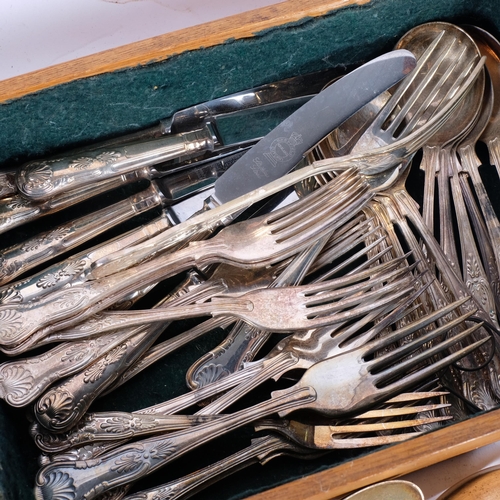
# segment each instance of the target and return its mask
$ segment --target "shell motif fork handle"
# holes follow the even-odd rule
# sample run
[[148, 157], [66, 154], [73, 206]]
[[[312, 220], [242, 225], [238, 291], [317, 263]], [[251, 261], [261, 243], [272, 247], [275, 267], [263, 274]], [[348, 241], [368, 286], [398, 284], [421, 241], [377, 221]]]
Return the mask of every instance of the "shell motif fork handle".
[[[37, 500], [53, 499], [55, 488], [65, 487], [75, 498], [92, 499], [108, 490], [136, 480], [164, 466], [187, 452], [214, 438], [275, 413], [285, 416], [297, 409], [311, 409], [335, 418], [342, 418], [348, 414], [364, 411], [373, 404], [390, 398], [425, 379], [445, 366], [471, 352], [488, 339], [476, 342], [436, 361], [436, 355], [443, 353], [466, 338], [478, 328], [472, 328], [423, 352], [426, 356], [416, 356], [406, 361], [400, 362], [412, 349], [419, 349], [423, 343], [432, 340], [432, 332], [397, 348], [381, 358], [365, 361], [364, 356], [369, 356], [388, 342], [399, 341], [397, 332], [384, 338], [381, 345], [378, 339], [362, 347], [317, 363], [307, 370], [297, 384], [287, 389], [273, 392], [269, 400], [221, 417], [192, 429], [183, 430], [127, 444], [103, 455], [95, 460], [53, 463], [41, 469], [36, 479], [35, 496]], [[408, 375], [400, 375], [407, 372], [408, 366], [427, 361], [427, 365]], [[383, 388], [376, 387], [387, 377], [399, 376]], [[390, 360], [397, 362], [395, 371], [391, 365]]]
[[[355, 216], [371, 197], [366, 183], [352, 172], [346, 176], [339, 177], [340, 183], [334, 183], [291, 205], [266, 216], [229, 226], [211, 239], [190, 243], [186, 248], [170, 254], [161, 255], [134, 268], [97, 280], [86, 281], [80, 285], [59, 291], [34, 303], [26, 304], [15, 304], [10, 307], [0, 308], [0, 344], [10, 346], [24, 341], [34, 332], [50, 325], [48, 333], [66, 328], [110, 306], [139, 288], [156, 283], [161, 280], [192, 267], [200, 267], [223, 261], [256, 266], [280, 261], [300, 251], [312, 241], [330, 232]], [[332, 196], [338, 190], [343, 191], [337, 196]]]

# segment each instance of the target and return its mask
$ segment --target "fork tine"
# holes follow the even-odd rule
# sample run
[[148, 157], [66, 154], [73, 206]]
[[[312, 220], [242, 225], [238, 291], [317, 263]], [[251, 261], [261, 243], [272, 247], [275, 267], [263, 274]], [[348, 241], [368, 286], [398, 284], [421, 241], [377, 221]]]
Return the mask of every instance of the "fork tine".
[[[462, 316], [451, 321], [443, 325], [415, 338], [411, 341], [377, 358], [371, 362], [370, 371], [378, 371], [400, 359], [419, 348], [424, 344], [440, 336], [455, 327], [463, 323], [466, 319], [472, 315], [471, 311]], [[438, 352], [444, 349], [444, 345], [450, 341], [452, 346], [456, 341], [457, 335], [439, 343], [437, 345], [427, 349], [421, 353], [422, 358], [430, 357], [432, 349], [437, 349]], [[471, 329], [465, 330], [472, 334], [470, 330], [474, 331], [479, 327], [475, 324]], [[412, 365], [408, 361], [404, 364], [407, 368]], [[421, 355], [417, 355], [412, 358], [413, 362]], [[395, 371], [400, 365], [395, 365], [394, 367]], [[462, 331], [461, 335], [466, 333]]]
[[[313, 280], [312, 283], [324, 281], [347, 267], [379, 245], [379, 244], [388, 237], [384, 235], [372, 243], [364, 247], [348, 258], [344, 260], [338, 265], [331, 269], [325, 272], [319, 277]], [[364, 262], [348, 274], [353, 274], [362, 270], [370, 266], [375, 262], [379, 261], [381, 257], [391, 251], [392, 246], [388, 246], [378, 253]], [[324, 263], [318, 262], [318, 269], [324, 265], [327, 257], [326, 255], [322, 262]], [[354, 242], [352, 246], [359, 244], [364, 239], [361, 237], [356, 241]]]
[[[470, 300], [470, 296], [456, 301], [432, 313], [428, 314], [420, 319], [405, 326], [392, 333], [374, 341], [369, 345], [367, 345], [366, 355], [370, 355], [386, 347], [416, 331], [429, 325], [439, 319], [443, 318]], [[454, 321], [460, 323], [476, 312], [474, 311], [469, 311]], [[376, 358], [381, 362], [383, 358]], [[451, 323], [445, 325], [449, 328]]]
[[435, 397], [445, 396], [450, 393], [447, 391], [416, 391], [418, 392], [403, 393], [396, 396], [390, 399], [385, 402], [386, 404], [390, 404], [403, 402], [414, 401], [421, 399], [429, 399]]
[[[452, 363], [462, 358], [490, 340], [488, 337], [479, 340], [424, 367], [416, 371], [405, 376], [401, 379], [383, 388], [383, 391], [403, 390], [408, 387], [424, 379], [430, 375], [435, 373], [442, 368], [448, 366]], [[429, 356], [433, 355], [448, 348], [450, 346], [457, 343], [481, 327], [479, 324], [450, 339], [424, 352]], [[376, 377], [378, 382], [376, 383], [382, 383], [383, 379], [395, 374], [397, 370], [389, 370], [389, 372], [384, 373], [383, 376]], [[411, 358], [412, 363], [408, 363], [409, 365], [414, 364]], [[423, 355], [419, 360], [422, 361]], [[402, 371], [398, 368], [397, 372]], [[405, 363], [400, 364], [405, 366]], [[403, 368], [406, 370], [406, 366]]]
[[[438, 416], [434, 417], [425, 417], [406, 420], [391, 421], [374, 423], [362, 424], [342, 425], [330, 426], [329, 429], [331, 434], [345, 434], [352, 433], [375, 432], [400, 429], [410, 427], [415, 427], [426, 424], [449, 420], [453, 418], [452, 416]], [[423, 407], [425, 411], [431, 411], [434, 409]], [[433, 405], [429, 405], [430, 408]]]
[[[278, 228], [282, 225], [286, 226], [296, 219], [298, 213], [308, 212], [322, 206], [326, 202], [330, 202], [343, 194], [359, 188], [363, 183], [361, 177], [354, 171], [349, 171], [346, 176], [340, 183], [339, 176], [330, 183], [326, 184], [315, 191], [311, 191], [308, 195], [289, 205], [284, 207], [277, 211], [269, 214], [267, 218], [268, 224], [273, 224]], [[296, 210], [298, 206], [301, 210]]]
[[370, 447], [381, 446], [399, 443], [421, 435], [423, 431], [413, 431], [415, 432], [404, 433], [391, 435], [355, 438], [332, 438], [330, 441], [331, 445], [330, 449], [352, 449]]
[[416, 78], [421, 76], [422, 69], [427, 63], [429, 59], [441, 41], [445, 34], [445, 31], [442, 31], [429, 46], [418, 60], [416, 66], [413, 70], [398, 86], [388, 103], [383, 107], [376, 120], [379, 124], [383, 124], [395, 110], [404, 94], [414, 82]]
[[[368, 185], [362, 181], [338, 194], [333, 195], [326, 200], [319, 200], [315, 203], [311, 204], [304, 208], [289, 214], [286, 218], [282, 218], [274, 221], [272, 217], [268, 218], [268, 223], [272, 230], [272, 234], [279, 235], [281, 241], [293, 237], [304, 227], [310, 227], [315, 223], [321, 222], [323, 225], [326, 218], [337, 212], [341, 213], [344, 208], [355, 204], [356, 200], [371, 197]], [[351, 209], [351, 216], [356, 214]]]
[[398, 268], [399, 264], [405, 264], [406, 256], [395, 258], [387, 262], [383, 262], [372, 267], [356, 273], [350, 274], [329, 280], [330, 281], [319, 282], [306, 285], [307, 292], [304, 292], [304, 296], [312, 296], [312, 295], [338, 289], [344, 289], [349, 286], [370, 279], [373, 275], [378, 277], [387, 273], [392, 273], [394, 270], [407, 272], [411, 271], [410, 266], [406, 266]]
[[414, 303], [417, 298], [431, 285], [428, 283], [423, 286], [407, 297], [403, 297], [396, 306], [389, 304], [386, 310], [379, 316], [383, 318], [365, 333], [353, 339], [351, 339], [353, 333], [358, 335], [359, 331], [351, 328], [346, 329], [341, 334], [343, 338], [339, 344], [340, 347], [344, 347], [348, 343], [349, 348], [356, 348], [362, 346], [379, 334], [386, 328], [397, 321], [401, 320], [404, 316], [411, 315], [413, 312], [421, 307], [421, 303]]
[[[432, 109], [438, 109], [440, 105], [444, 102], [452, 99], [456, 89], [459, 87], [467, 76], [472, 70], [474, 63], [471, 63], [466, 70], [461, 72], [459, 76], [454, 79], [452, 85], [445, 95], [437, 102], [437, 95], [444, 83], [450, 81], [450, 76], [453, 72], [456, 66], [454, 65], [450, 65], [440, 79], [435, 88], [433, 93], [430, 93], [426, 99], [410, 119], [403, 129], [400, 135], [405, 135], [413, 130], [426, 111], [430, 109], [429, 104], [434, 101], [439, 105]], [[465, 56], [467, 49], [464, 47], [459, 57], [454, 61], [457, 62]]]
[[406, 406], [398, 408], [387, 408], [368, 411], [362, 414], [351, 417], [356, 420], [360, 420], [374, 418], [380, 418], [393, 417], [413, 414], [447, 408], [452, 405], [448, 403], [443, 403], [441, 404], [431, 404], [415, 406]]
[[[430, 69], [421, 81], [415, 90], [411, 92], [410, 96], [401, 108], [386, 130], [394, 133], [408, 114], [411, 109], [421, 96], [423, 91], [430, 94], [419, 107], [416, 114], [420, 117], [424, 111], [428, 109], [430, 102], [434, 104], [434, 100], [441, 87], [446, 83], [450, 73], [455, 69], [456, 65], [457, 59], [453, 58], [447, 69], [433, 88], [431, 92], [428, 91], [429, 84], [443, 64], [455, 43], [457, 39], [453, 39], [441, 53], [437, 59], [432, 65]], [[417, 120], [413, 120], [414, 123], [418, 122], [419, 117]], [[405, 127], [405, 131], [409, 129]]]
[[[323, 291], [312, 296], [308, 292], [305, 296], [303, 304], [309, 311], [309, 316], [327, 313], [331, 311], [345, 308], [380, 296], [389, 293], [405, 284], [405, 285], [410, 281], [403, 278], [407, 273], [407, 269], [398, 269], [386, 274], [361, 283], [356, 283], [348, 287], [337, 289]], [[336, 298], [341, 298], [338, 302], [332, 303]]]
[[319, 316], [311, 318], [308, 318], [309, 324], [309, 328], [318, 328], [353, 319], [374, 311], [378, 308], [382, 308], [395, 301], [396, 301], [410, 293], [415, 289], [411, 286], [398, 290], [393, 294], [385, 295], [381, 298], [377, 300], [370, 300], [367, 304], [359, 306], [349, 310], [334, 314], [332, 311], [328, 316]]

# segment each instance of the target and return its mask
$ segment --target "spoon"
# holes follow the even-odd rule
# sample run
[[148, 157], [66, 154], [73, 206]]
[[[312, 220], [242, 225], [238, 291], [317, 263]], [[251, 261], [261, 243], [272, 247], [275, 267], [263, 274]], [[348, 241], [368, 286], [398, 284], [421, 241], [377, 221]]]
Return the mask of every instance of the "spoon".
[[392, 480], [388, 481], [385, 481], [369, 486], [343, 499], [346, 500], [377, 500], [381, 499], [388, 500], [424, 500], [424, 496], [422, 490], [416, 485], [408, 481], [400, 480]]
[[467, 477], [454, 485], [442, 494], [437, 500], [468, 500], [472, 498], [476, 500], [494, 500], [498, 499], [498, 492], [500, 485], [500, 465], [490, 467], [486, 468]]

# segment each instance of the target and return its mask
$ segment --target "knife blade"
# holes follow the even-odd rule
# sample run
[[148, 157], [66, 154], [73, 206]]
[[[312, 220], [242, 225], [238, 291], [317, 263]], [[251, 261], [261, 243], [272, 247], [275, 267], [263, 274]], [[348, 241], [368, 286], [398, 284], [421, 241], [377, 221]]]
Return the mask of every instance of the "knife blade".
[[[214, 195], [204, 203], [205, 210], [215, 207], [217, 214], [225, 214], [217, 220], [224, 224], [230, 223], [241, 210], [232, 207], [245, 207], [245, 195], [255, 191], [269, 183], [278, 179], [294, 168], [309, 150], [330, 132], [339, 126], [362, 107], [405, 77], [416, 66], [416, 58], [407, 50], [396, 50], [376, 58], [353, 71], [335, 82], [306, 103], [260, 141], [216, 181]], [[134, 265], [155, 253], [167, 250], [186, 237], [190, 237], [198, 231], [206, 231], [206, 224], [213, 224], [215, 213], [205, 218], [203, 213], [196, 216], [153, 238], [139, 247], [131, 247], [102, 259], [95, 264], [89, 277], [96, 278], [105, 276]], [[222, 210], [225, 204], [242, 199], [240, 204], [233, 203], [227, 210]]]

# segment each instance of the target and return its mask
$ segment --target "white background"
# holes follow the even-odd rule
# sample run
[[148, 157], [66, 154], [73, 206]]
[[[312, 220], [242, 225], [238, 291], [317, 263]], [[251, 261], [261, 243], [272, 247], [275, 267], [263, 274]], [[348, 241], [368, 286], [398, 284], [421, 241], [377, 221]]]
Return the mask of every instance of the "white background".
[[[279, 2], [273, 0], [0, 0], [0, 80], [132, 42]], [[426, 500], [435, 500], [443, 490], [476, 470], [500, 462], [500, 445], [496, 443], [477, 451], [452, 459], [433, 467], [419, 471], [403, 478], [416, 482], [424, 491]]]
[[69, 60], [183, 28], [272, 4], [280, 3], [276, 0], [0, 0], [0, 81], [8, 78]]

